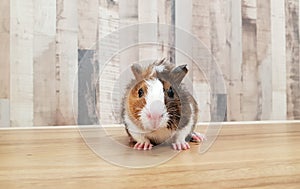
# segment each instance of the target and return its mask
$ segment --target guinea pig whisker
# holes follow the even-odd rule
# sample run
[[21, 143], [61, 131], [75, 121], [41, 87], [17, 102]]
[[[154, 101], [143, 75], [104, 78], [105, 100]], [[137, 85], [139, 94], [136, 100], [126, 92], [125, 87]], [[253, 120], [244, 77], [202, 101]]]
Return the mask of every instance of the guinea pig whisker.
[[173, 117], [179, 117], [180, 118], [182, 116], [175, 114], [170, 115]]
[[171, 111], [173, 110], [169, 110], [169, 112], [173, 113], [173, 114], [178, 112], [179, 114], [179, 112], [180, 111], [176, 110]]

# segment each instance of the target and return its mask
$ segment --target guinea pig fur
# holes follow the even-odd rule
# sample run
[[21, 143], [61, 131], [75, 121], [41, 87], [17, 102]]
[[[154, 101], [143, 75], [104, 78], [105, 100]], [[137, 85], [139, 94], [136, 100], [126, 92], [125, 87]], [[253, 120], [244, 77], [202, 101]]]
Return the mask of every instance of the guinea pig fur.
[[186, 90], [182, 81], [188, 71], [186, 65], [176, 66], [163, 59], [162, 60], [155, 62], [144, 68], [138, 64], [132, 64], [131, 69], [135, 77], [128, 86], [123, 100], [122, 115], [126, 130], [128, 134], [136, 143], [134, 146], [135, 149], [144, 150], [150, 150], [155, 145], [166, 142], [170, 142], [175, 150], [182, 150], [189, 149], [190, 147], [187, 141], [192, 137], [194, 139], [199, 141], [203, 140], [203, 135], [194, 132], [195, 124], [197, 123], [198, 113], [198, 107], [196, 102], [192, 95]]

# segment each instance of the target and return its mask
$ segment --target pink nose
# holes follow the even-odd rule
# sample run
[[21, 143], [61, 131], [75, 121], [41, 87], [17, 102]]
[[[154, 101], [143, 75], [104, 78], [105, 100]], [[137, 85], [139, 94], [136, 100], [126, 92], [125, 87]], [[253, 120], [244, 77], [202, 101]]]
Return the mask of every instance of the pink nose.
[[155, 114], [147, 113], [148, 120], [149, 119], [158, 120], [163, 117], [163, 114]]
[[161, 119], [164, 113], [164, 103], [160, 101], [157, 100], [157, 101], [152, 102], [150, 105], [150, 110], [147, 114], [147, 117], [150, 119], [157, 120]]

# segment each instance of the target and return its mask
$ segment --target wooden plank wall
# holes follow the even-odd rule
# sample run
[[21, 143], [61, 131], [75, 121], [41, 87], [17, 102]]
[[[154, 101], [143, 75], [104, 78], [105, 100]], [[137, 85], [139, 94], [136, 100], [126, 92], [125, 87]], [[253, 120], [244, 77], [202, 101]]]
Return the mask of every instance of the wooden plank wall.
[[[214, 0], [209, 2], [209, 14], [210, 22], [209, 26], [210, 40], [210, 50], [212, 54], [210, 58], [208, 70], [207, 72], [209, 80], [211, 81], [209, 85], [211, 91], [209, 105], [210, 103], [210, 113], [211, 121], [227, 121], [227, 113], [225, 112], [227, 109], [227, 96], [225, 91], [220, 91], [220, 84], [216, 80], [218, 72], [217, 71], [219, 68], [222, 72], [222, 76], [227, 82], [229, 77], [228, 74], [228, 64], [230, 63], [226, 57], [228, 56], [226, 43], [227, 37], [227, 29], [226, 25], [227, 21], [226, 9], [228, 8], [228, 2], [220, 0]], [[228, 84], [226, 82], [224, 87], [227, 88]], [[219, 66], [214, 66], [214, 63]]]
[[242, 14], [242, 6], [241, 1], [229, 1], [229, 6], [228, 13], [227, 17], [229, 18], [227, 22], [228, 22], [227, 26], [229, 31], [227, 40], [228, 40], [227, 44], [228, 48], [228, 62], [231, 62], [228, 66], [229, 72], [229, 82], [227, 82], [227, 93], [229, 94], [227, 98], [228, 99], [227, 108], [227, 119], [233, 121], [238, 120], [242, 120], [241, 103], [242, 103], [241, 99], [242, 93], [242, 57], [242, 18], [241, 20]]
[[[100, 114], [98, 115], [98, 119], [100, 119], [102, 124], [115, 123], [120, 122], [120, 105], [121, 99], [119, 83], [121, 77], [120, 75], [122, 67], [121, 66], [120, 57], [123, 55], [116, 55], [111, 59], [104, 65], [101, 64], [99, 68], [101, 74], [99, 77], [99, 97], [97, 103], [97, 109]], [[99, 3], [99, 12], [98, 19], [99, 23], [98, 28], [98, 39], [99, 44], [98, 48], [98, 54], [104, 54], [100, 50], [101, 48], [105, 48], [106, 52], [112, 53], [118, 51], [119, 41], [122, 36], [119, 36], [119, 33], [115, 33], [108, 37], [108, 39], [104, 37], [106, 37], [110, 34], [118, 30], [120, 25], [122, 25], [121, 17], [121, 13], [126, 6], [129, 6], [125, 3], [130, 3], [130, 1], [121, 1], [125, 4], [120, 8], [119, 4], [114, 1], [101, 0]], [[99, 57], [99, 59], [103, 59], [105, 57]], [[131, 11], [135, 12], [136, 8]], [[132, 19], [136, 19], [133, 15]], [[127, 21], [127, 17], [123, 19]], [[108, 40], [100, 40], [104, 38]]]
[[56, 77], [56, 0], [35, 0], [34, 3], [34, 28], [33, 51], [33, 70], [34, 102], [33, 106], [34, 114], [34, 125], [53, 125], [57, 124], [56, 121]]
[[0, 58], [1, 56], [0, 63], [0, 127], [5, 127], [9, 126], [9, 121], [10, 123], [9, 116], [10, 111], [9, 108], [9, 99], [8, 101], [10, 94], [10, 73], [9, 75], [10, 69], [10, 0], [4, 0], [0, 2]]
[[259, 119], [263, 120], [267, 120], [271, 118], [272, 106], [272, 72], [268, 71], [272, 69], [271, 44], [271, 5], [270, 0], [263, 1], [257, 1], [257, 52], [258, 78], [259, 82], [258, 85], [260, 89], [258, 95], [259, 95], [258, 102], [259, 103], [258, 108], [258, 112]]
[[[123, 75], [133, 61], [165, 56], [179, 63], [187, 61], [191, 70], [187, 78], [192, 82], [192, 88], [199, 102], [201, 122], [213, 119], [212, 113], [219, 109], [211, 102], [225, 102], [227, 113], [225, 119], [229, 121], [276, 120], [293, 120], [300, 119], [300, 42], [299, 33], [300, 27], [299, 0], [272, 1], [268, 0], [249, 0], [245, 1], [233, 0], [192, 0], [186, 1], [168, 0], [164, 1], [158, 0], [151, 1], [141, 0], [94, 0], [90, 1], [78, 0], [1, 0], [0, 5], [0, 127], [13, 126], [63, 125], [84, 124], [98, 124], [100, 115], [101, 123], [119, 123], [119, 113], [122, 89], [131, 75]], [[136, 38], [129, 39], [121, 34], [111, 38], [110, 44], [101, 44], [102, 38], [124, 26], [145, 22], [173, 24], [193, 34], [211, 51], [221, 70], [226, 83], [227, 94], [224, 101], [222, 94], [211, 96], [207, 78], [214, 78], [214, 70], [204, 73], [193, 63], [168, 47], [181, 38], [171, 31], [168, 39], [159, 42], [164, 45], [156, 47], [131, 48], [112, 58], [105, 68], [98, 64], [101, 46], [107, 46], [112, 51], [117, 50], [120, 44], [129, 40], [137, 41], [142, 40], [142, 34], [136, 33]], [[154, 30], [151, 35], [159, 40], [159, 32]], [[192, 48], [193, 53], [197, 53], [197, 49]], [[99, 80], [99, 70], [103, 71]]]
[[261, 111], [259, 106], [259, 94], [261, 90], [260, 83], [258, 75], [257, 46], [257, 5], [256, 0], [250, 0], [248, 1], [243, 1], [242, 4], [242, 54], [243, 60], [241, 71], [242, 69], [242, 84], [241, 109], [242, 119], [249, 120], [255, 120], [259, 119], [260, 113]]
[[72, 99], [77, 99], [77, 86], [74, 86], [76, 82], [78, 67], [77, 65], [78, 59], [78, 6], [77, 1], [71, 0], [57, 0], [56, 3], [56, 56], [56, 123], [59, 125], [67, 125], [71, 123], [76, 124], [76, 120], [73, 114], [73, 110], [77, 111], [77, 101]]
[[33, 31], [34, 27], [34, 2], [31, 0], [26, 0], [22, 1], [16, 0], [11, 0], [10, 4], [10, 72], [10, 120], [11, 126], [32, 126], [34, 117], [33, 108], [34, 101], [33, 94], [33, 44], [34, 36]]
[[[196, 36], [199, 40], [202, 46], [211, 47], [210, 23], [210, 3], [205, 0], [193, 0], [192, 11], [192, 34]], [[210, 90], [209, 85], [206, 80], [206, 77], [208, 77], [208, 74], [202, 72], [197, 64], [193, 64], [192, 71], [193, 69], [193, 85], [194, 95], [197, 99], [199, 105], [200, 113], [200, 120], [205, 121], [211, 121]], [[193, 54], [198, 54], [200, 50], [193, 47]]]
[[286, 90], [287, 96], [287, 115], [288, 119], [300, 118], [300, 86], [299, 82], [300, 78], [300, 74], [299, 70], [300, 66], [299, 62], [300, 60], [300, 47], [299, 49], [300, 44], [299, 21], [299, 1], [291, 0], [286, 0], [285, 3], [286, 38], [286, 69], [287, 77], [286, 75], [287, 81], [286, 85], [287, 92]]
[[286, 33], [285, 20], [285, 3], [286, 2], [282, 1], [275, 3], [271, 0], [271, 42], [272, 50], [271, 54], [272, 58], [272, 114], [271, 119], [286, 119], [287, 111], [287, 105], [286, 101], [287, 97], [286, 88], [286, 38], [285, 31]]
[[80, 125], [94, 124], [98, 124], [97, 115], [96, 98], [98, 89], [97, 82], [97, 78], [99, 70], [98, 66], [97, 57], [97, 43], [99, 22], [98, 21], [99, 4], [98, 0], [87, 1], [83, 1], [79, 0], [78, 3], [78, 43], [78, 113], [77, 120]]

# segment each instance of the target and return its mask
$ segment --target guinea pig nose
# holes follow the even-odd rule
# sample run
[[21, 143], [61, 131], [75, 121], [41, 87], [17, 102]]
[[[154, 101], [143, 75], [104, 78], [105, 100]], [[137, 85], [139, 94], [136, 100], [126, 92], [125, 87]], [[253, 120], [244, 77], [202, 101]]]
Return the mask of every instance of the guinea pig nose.
[[151, 117], [155, 119], [161, 118], [164, 113], [165, 109], [165, 106], [163, 102], [158, 100], [154, 101], [150, 104], [150, 109]]

